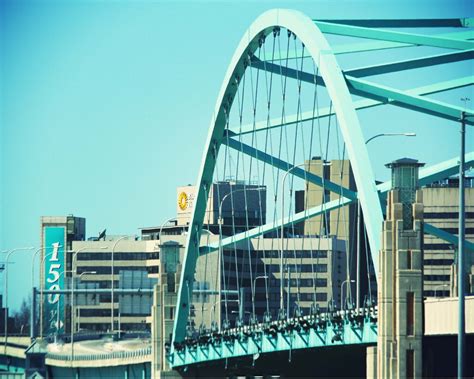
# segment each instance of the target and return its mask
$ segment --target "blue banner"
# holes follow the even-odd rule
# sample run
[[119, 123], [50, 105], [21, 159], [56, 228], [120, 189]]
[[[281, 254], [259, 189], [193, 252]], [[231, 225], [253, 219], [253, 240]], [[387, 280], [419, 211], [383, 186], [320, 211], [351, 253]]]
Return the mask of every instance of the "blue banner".
[[[44, 227], [45, 266], [44, 269], [45, 277], [44, 289], [55, 290], [64, 289], [64, 274], [65, 258], [64, 254], [65, 236], [65, 227]], [[48, 334], [56, 333], [61, 334], [64, 330], [64, 319], [65, 315], [64, 304], [64, 297], [57, 294], [48, 294], [44, 302], [44, 312], [46, 332]]]

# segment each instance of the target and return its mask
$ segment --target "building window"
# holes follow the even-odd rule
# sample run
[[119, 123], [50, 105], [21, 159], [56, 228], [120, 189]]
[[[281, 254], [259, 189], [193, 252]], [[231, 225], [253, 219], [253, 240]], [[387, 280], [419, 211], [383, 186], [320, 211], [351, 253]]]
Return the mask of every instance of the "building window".
[[415, 312], [414, 296], [414, 292], [407, 292], [407, 328], [406, 332], [408, 336], [413, 336], [414, 334], [414, 321], [415, 317], [414, 310]]
[[409, 350], [406, 351], [406, 377], [407, 379], [414, 378], [415, 367], [414, 366], [415, 362], [414, 361], [414, 350], [409, 349]]

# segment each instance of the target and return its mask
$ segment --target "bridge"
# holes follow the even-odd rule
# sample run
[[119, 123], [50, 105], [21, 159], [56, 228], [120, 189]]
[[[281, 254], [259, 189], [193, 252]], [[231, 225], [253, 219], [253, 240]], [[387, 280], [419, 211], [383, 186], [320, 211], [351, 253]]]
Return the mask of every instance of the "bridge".
[[[416, 122], [433, 122], [456, 133], [461, 125], [473, 126], [473, 110], [437, 99], [436, 95], [473, 85], [474, 27], [473, 19], [449, 19], [319, 20], [291, 10], [271, 10], [258, 17], [244, 34], [232, 57], [216, 102], [193, 198], [182, 201], [194, 203], [182, 256], [173, 257], [174, 241], [163, 242], [160, 247], [166, 270], [159, 273], [164, 296], [154, 311], [152, 339], [139, 346], [110, 353], [97, 346], [88, 350], [86, 341], [78, 344], [75, 357], [67, 343], [60, 352], [52, 352], [53, 344], [47, 345], [46, 362], [59, 375], [91, 376], [98, 367], [104, 369], [103, 376], [148, 377], [157, 370], [168, 376], [276, 373], [298, 359], [316, 359], [319, 366], [352, 356], [365, 359], [367, 349], [380, 343], [388, 315], [385, 288], [384, 267], [380, 252], [387, 248], [382, 238], [389, 222], [406, 221], [403, 211], [394, 219], [386, 204], [406, 205], [407, 200], [396, 198], [392, 181], [377, 182], [367, 148], [368, 139], [361, 126], [395, 109]], [[453, 337], [457, 332], [452, 320], [447, 321], [456, 298], [452, 297], [441, 304], [439, 299], [424, 299], [418, 288], [414, 302], [417, 329], [423, 321], [423, 331], [413, 336], [427, 342], [433, 336]], [[459, 173], [459, 156], [417, 170], [413, 191]], [[429, 234], [459, 249], [458, 235], [434, 226], [417, 214], [418, 193], [410, 199], [411, 224], [405, 231]], [[414, 79], [416, 70], [457, 65], [448, 77], [429, 76], [426, 84]], [[412, 251], [423, 251], [420, 240], [410, 236], [418, 245], [410, 249], [408, 270], [420, 284], [422, 259]], [[3, 357], [16, 357], [19, 369], [28, 346], [9, 346]], [[474, 152], [462, 153], [467, 167], [474, 167]], [[375, 373], [368, 357], [367, 364], [358, 362], [357, 370]], [[473, 317], [467, 317], [470, 342], [474, 333]], [[464, 240], [464, 251], [473, 254], [474, 243]], [[380, 63], [353, 67], [352, 62], [372, 61]], [[469, 297], [467, 313], [473, 315], [473, 297]], [[408, 87], [412, 80], [418, 86]]]
[[[363, 219], [361, 245], [365, 243], [367, 283], [378, 278], [374, 273], [380, 273], [379, 253], [388, 192], [392, 187], [390, 182], [376, 183], [360, 120], [361, 111], [368, 112], [375, 108], [398, 107], [408, 116], [424, 115], [442, 120], [446, 128], [457, 131], [461, 122], [472, 126], [472, 110], [435, 99], [431, 95], [473, 85], [473, 77], [467, 69], [466, 75], [444, 81], [431, 77], [431, 82], [414, 88], [407, 88], [409, 75], [416, 69], [472, 62], [474, 45], [471, 19], [404, 20], [317, 20], [291, 10], [272, 10], [261, 15], [245, 33], [235, 51], [218, 96], [201, 165], [177, 294], [176, 312], [171, 342], [168, 348], [168, 359], [174, 369], [191, 369], [210, 362], [226, 362], [230, 357], [245, 356], [252, 357], [299, 349], [325, 349], [335, 345], [375, 345], [377, 338], [377, 311], [374, 294], [362, 292], [356, 282], [357, 307], [353, 304], [350, 260], [355, 258], [356, 250], [346, 242], [346, 279], [338, 292], [333, 286], [325, 308], [316, 300], [318, 271], [315, 254], [323, 239], [328, 237], [328, 223], [333, 222], [343, 228], [357, 223], [352, 214], [340, 210], [357, 203]], [[459, 172], [459, 157], [420, 169], [418, 186], [426, 186]], [[208, 282], [209, 278], [217, 283], [211, 287], [223, 292], [208, 300], [214, 307], [210, 310], [192, 300], [189, 290], [198, 282]], [[230, 223], [234, 232], [224, 236], [220, 227], [218, 239], [202, 238], [203, 229], [216, 210], [219, 224]], [[357, 62], [356, 56], [381, 53], [389, 50], [392, 61], [357, 67], [349, 67], [347, 56]], [[260, 207], [256, 222], [247, 214], [236, 215], [233, 203], [239, 191], [246, 210], [249, 206], [251, 191]], [[293, 245], [296, 238], [318, 244], [307, 248], [311, 275], [303, 275], [301, 268], [304, 260]], [[424, 222], [424, 232], [458, 247], [458, 236]], [[318, 193], [318, 201], [311, 201], [307, 191], [301, 208], [297, 210], [294, 198], [299, 184]], [[230, 180], [242, 184], [242, 189], [220, 194], [212, 184]], [[437, 53], [400, 59], [405, 49], [414, 50], [430, 47]], [[342, 163], [348, 160], [355, 184], [350, 188]], [[218, 267], [218, 279], [198, 267]], [[474, 155], [471, 151], [465, 155], [466, 164], [472, 167]], [[473, 242], [464, 241], [464, 249], [473, 252]], [[227, 215], [221, 214], [226, 200], [231, 204]], [[307, 223], [312, 220], [316, 225], [307, 236]], [[275, 289], [279, 304], [269, 304]], [[327, 176], [324, 171], [332, 164], [331, 175]], [[396, 80], [387, 80], [387, 74], [395, 74]], [[251, 293], [247, 297], [242, 292], [242, 286]], [[265, 245], [265, 239], [273, 240], [271, 246]], [[227, 291], [234, 291], [238, 296], [226, 295]], [[256, 287], [257, 278], [265, 285]], [[403, 82], [404, 89], [393, 85]], [[337, 220], [328, 221], [328, 213]], [[363, 305], [359, 299], [370, 299]], [[346, 283], [346, 299], [342, 296]]]

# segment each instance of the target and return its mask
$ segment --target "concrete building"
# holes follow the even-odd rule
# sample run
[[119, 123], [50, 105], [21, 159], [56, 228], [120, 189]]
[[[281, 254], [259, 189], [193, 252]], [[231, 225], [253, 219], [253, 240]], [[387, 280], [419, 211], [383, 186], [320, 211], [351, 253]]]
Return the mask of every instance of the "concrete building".
[[[204, 221], [206, 228], [215, 234], [219, 234], [219, 218], [222, 217], [222, 235], [232, 235], [262, 224], [266, 223], [266, 188], [258, 185], [240, 182], [230, 181], [213, 183], [210, 189]], [[177, 187], [177, 208], [176, 226], [188, 226], [194, 210], [194, 206], [195, 196], [197, 195], [195, 186]]]
[[[138, 241], [135, 236], [106, 236], [105, 231], [98, 237], [92, 237], [85, 241], [86, 219], [72, 216], [60, 217], [45, 216], [41, 218], [41, 235], [42, 251], [41, 280], [42, 288], [50, 290], [71, 290], [74, 285], [75, 295], [72, 303], [70, 294], [48, 294], [40, 303], [40, 327], [45, 335], [69, 333], [74, 318], [74, 331], [140, 330], [145, 331], [150, 329], [146, 321], [151, 311], [153, 286], [156, 282], [157, 266], [148, 263], [158, 258], [156, 242], [150, 241]], [[112, 307], [112, 286], [115, 292]], [[73, 305], [74, 316], [70, 310]], [[114, 261], [112, 274], [112, 256]]]
[[[451, 295], [456, 296], [450, 284], [451, 275], [455, 272], [454, 267], [456, 256], [454, 247], [447, 242], [431, 235], [425, 234], [424, 255], [424, 297], [443, 297]], [[459, 199], [459, 178], [450, 178], [433, 184], [423, 189], [424, 215], [426, 222], [455, 235], [458, 235]], [[465, 178], [465, 231], [466, 240], [474, 242], [474, 178]], [[474, 293], [474, 261], [473, 254], [466, 252], [466, 267], [468, 271], [470, 285], [467, 289], [467, 293]]]
[[[296, 234], [308, 236], [330, 236], [345, 241], [347, 254], [345, 264], [348, 268], [350, 276], [344, 279], [356, 280], [356, 257], [357, 245], [360, 244], [360, 284], [361, 306], [364, 300], [375, 300], [377, 284], [374, 270], [370, 258], [368, 263], [366, 258], [371, 256], [363, 226], [364, 222], [362, 212], [360, 212], [360, 230], [358, 234], [357, 209], [357, 203], [352, 204], [311, 218], [296, 225]], [[309, 172], [350, 190], [357, 191], [356, 185], [349, 160], [333, 160], [325, 162], [319, 157], [315, 157], [305, 162], [305, 169]], [[295, 191], [295, 211], [300, 212], [330, 201], [340, 199], [340, 194], [325, 190], [321, 187], [306, 181], [305, 190]], [[354, 283], [350, 288], [349, 298], [355, 303], [356, 293], [356, 287]], [[366, 274], [368, 266], [370, 275]]]
[[[158, 247], [154, 241], [146, 241], [136, 240], [135, 236], [105, 236], [101, 241], [74, 241], [72, 247], [77, 254], [74, 267], [77, 277], [75, 281], [75, 289], [98, 289], [102, 291], [96, 295], [76, 295], [75, 300], [75, 331], [106, 331], [112, 329], [112, 254], [113, 256], [113, 287], [115, 292], [113, 297], [113, 329], [125, 331], [145, 331], [150, 329], [146, 321], [151, 312], [152, 300], [152, 291], [156, 282], [157, 266], [152, 266], [148, 263], [158, 258]], [[140, 290], [140, 292], [121, 294], [120, 290], [132, 290]], [[82, 273], [93, 272], [95, 274], [85, 274], [81, 277]]]

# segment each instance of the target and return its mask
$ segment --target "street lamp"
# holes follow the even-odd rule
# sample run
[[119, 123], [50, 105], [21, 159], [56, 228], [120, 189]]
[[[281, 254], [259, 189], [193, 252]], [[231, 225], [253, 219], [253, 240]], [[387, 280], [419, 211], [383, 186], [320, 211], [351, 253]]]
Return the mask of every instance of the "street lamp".
[[[216, 305], [222, 302], [222, 299], [218, 299], [213, 305], [210, 310], [210, 313], [211, 327], [214, 319], [215, 309]], [[235, 302], [239, 304], [240, 304], [240, 300], [236, 299], [231, 299], [233, 300], [228, 300], [225, 302]], [[219, 331], [221, 330], [221, 326], [219, 322]]]
[[405, 133], [383, 133], [375, 135], [366, 140], [365, 143], [366, 145], [371, 141], [374, 139], [381, 137], [386, 137], [401, 136], [412, 137], [416, 136], [416, 133], [412, 132], [407, 132]]
[[[74, 342], [75, 320], [75, 312], [73, 298], [74, 300], [74, 290], [75, 286], [74, 279], [78, 277], [80, 278], [84, 275], [89, 274], [94, 274], [98, 273], [95, 271], [88, 271], [82, 272], [80, 275], [74, 275], [75, 272], [77, 274], [77, 268], [73, 267], [71, 279], [71, 325], [70, 329], [71, 335], [71, 365], [74, 358]], [[80, 251], [79, 249], [78, 252]]]
[[440, 288], [445, 287], [449, 287], [449, 285], [447, 284], [443, 284], [436, 286], [434, 292], [434, 296], [436, 299], [437, 295], [437, 289]]
[[6, 355], [7, 344], [8, 334], [8, 262], [10, 257], [14, 252], [21, 251], [29, 251], [34, 249], [34, 247], [24, 247], [20, 248], [15, 248], [8, 251], [3, 252], [7, 254], [6, 258], [5, 271], [5, 299], [4, 330], [4, 340], [5, 344], [4, 353]]
[[[355, 281], [356, 280], [347, 279], [343, 281], [341, 285], [341, 293], [340, 291], [341, 299], [341, 310], [344, 310], [345, 306], [344, 308], [343, 295], [343, 287], [346, 282], [348, 287], [349, 283], [354, 283]], [[346, 294], [347, 296], [348, 289], [346, 290]]]
[[[258, 276], [254, 279], [253, 283], [252, 300], [252, 307], [253, 317], [255, 320], [255, 301], [256, 285], [256, 281], [259, 279], [264, 279], [265, 281], [265, 288], [267, 288], [267, 284], [266, 280], [268, 279], [268, 275], [264, 275], [262, 276]], [[267, 301], [268, 303], [268, 299], [267, 297]], [[268, 307], [267, 308], [268, 310]]]
[[[248, 188], [244, 187], [239, 189], [232, 190], [228, 193], [224, 195], [220, 202], [219, 207], [218, 213], [219, 235], [219, 245], [218, 268], [221, 272], [221, 275], [225, 275], [223, 272], [223, 261], [222, 240], [222, 227], [223, 223], [222, 212], [222, 206], [224, 202], [229, 196], [238, 192], [247, 191], [258, 191], [265, 190], [267, 187], [254, 187]], [[227, 300], [225, 306], [226, 317], [228, 317]], [[219, 291], [219, 299], [221, 296], [221, 291]], [[225, 299], [227, 299], [227, 295], [225, 293]], [[254, 296], [254, 294], [251, 295]]]
[[[36, 250], [33, 256], [32, 261], [32, 288], [34, 289], [35, 283], [34, 277], [35, 275], [35, 260], [38, 253], [44, 250], [50, 249], [54, 249], [53, 245], [46, 247], [42, 247]], [[32, 339], [34, 336], [34, 323], [35, 319], [34, 315], [35, 309], [35, 300], [36, 299], [32, 298], [31, 311], [31, 319], [30, 332]], [[40, 283], [40, 300], [41, 302], [40, 307], [41, 311], [40, 312], [41, 316], [40, 325], [41, 330], [40, 332], [40, 336], [42, 339], [42, 328], [43, 330], [42, 324], [43, 290], [43, 284], [45, 283]], [[44, 255], [42, 259], [40, 269], [40, 273], [44, 265], [45, 259], [50, 256], [56, 252], [52, 252]], [[33, 296], [35, 296], [35, 289], [33, 291]], [[61, 245], [58, 245], [58, 249], [62, 247]]]
[[[361, 225], [361, 207], [359, 198], [358, 196], [357, 203], [357, 234], [358, 238], [357, 242], [356, 259], [356, 308], [359, 309], [360, 307], [360, 260], [361, 238], [360, 240], [361, 232], [360, 233]], [[382, 137], [393, 137], [400, 136], [411, 137], [415, 137], [417, 133], [411, 132], [406, 132], [404, 133], [381, 133], [373, 136], [366, 140], [365, 143], [366, 145], [371, 141], [377, 138]], [[369, 297], [371, 301], [371, 291], [369, 291]], [[370, 278], [367, 279], [370, 281]]]
[[[282, 180], [281, 189], [281, 239], [280, 274], [280, 312], [284, 312], [284, 284], [283, 267], [284, 239], [284, 187], [286, 178], [289, 173], [295, 169], [306, 165], [308, 163], [304, 162], [294, 166], [287, 170], [284, 175]], [[319, 161], [321, 162], [310, 162], [309, 165], [314, 163], [318, 163], [323, 166], [330, 166], [332, 162]], [[324, 171], [322, 174], [323, 186], [324, 184]], [[288, 297], [291, 295], [288, 293]]]
[[168, 219], [164, 221], [160, 228], [159, 236], [160, 244], [162, 243], [161, 240], [162, 242], [161, 234], [162, 236], [162, 231], [165, 225], [170, 222], [173, 221], [174, 221], [177, 219], [174, 217], [170, 218], [168, 218]]
[[111, 258], [111, 333], [115, 332], [114, 331], [114, 255], [115, 249], [119, 242], [124, 239], [128, 237], [129, 236], [123, 236], [118, 239], [115, 242], [112, 249]]

